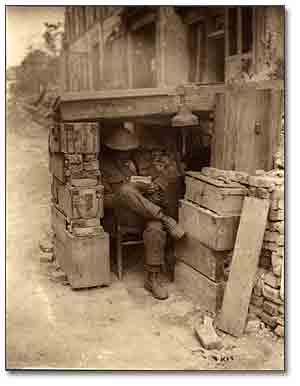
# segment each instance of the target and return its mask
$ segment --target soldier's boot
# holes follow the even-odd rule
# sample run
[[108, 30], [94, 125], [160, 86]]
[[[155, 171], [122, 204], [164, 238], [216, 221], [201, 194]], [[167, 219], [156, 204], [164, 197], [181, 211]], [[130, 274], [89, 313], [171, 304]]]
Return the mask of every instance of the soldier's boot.
[[162, 229], [162, 225], [160, 221], [153, 221], [148, 223], [143, 235], [145, 250], [145, 266], [146, 270], [144, 288], [151, 292], [154, 297], [161, 300], [168, 298], [168, 291], [166, 286], [160, 279], [159, 272], [160, 274], [162, 263], [163, 265], [166, 242], [166, 232]]
[[147, 270], [146, 275], [145, 283], [144, 285], [145, 289], [146, 289], [152, 293], [153, 297], [160, 300], [164, 300], [168, 298], [168, 291], [165, 284], [160, 280], [159, 276], [159, 272], [148, 272]]
[[172, 237], [176, 240], [178, 240], [182, 238], [185, 234], [185, 232], [183, 228], [171, 217], [161, 214], [161, 220], [166, 229], [171, 236]]

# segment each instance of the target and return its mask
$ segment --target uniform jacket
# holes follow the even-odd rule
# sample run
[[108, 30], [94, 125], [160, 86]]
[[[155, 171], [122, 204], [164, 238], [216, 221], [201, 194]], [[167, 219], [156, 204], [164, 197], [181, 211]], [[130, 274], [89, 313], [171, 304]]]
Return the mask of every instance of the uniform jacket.
[[168, 154], [159, 154], [154, 156], [151, 151], [136, 151], [130, 163], [128, 163], [113, 159], [111, 157], [105, 156], [101, 162], [102, 175], [102, 179], [104, 187], [105, 195], [104, 205], [107, 207], [112, 207], [112, 201], [114, 193], [116, 193], [122, 184], [129, 182], [131, 176], [136, 175], [147, 176], [151, 176], [154, 183], [160, 187], [160, 198], [156, 200], [159, 201], [162, 197], [166, 195], [169, 181], [179, 176], [179, 174], [176, 162]]

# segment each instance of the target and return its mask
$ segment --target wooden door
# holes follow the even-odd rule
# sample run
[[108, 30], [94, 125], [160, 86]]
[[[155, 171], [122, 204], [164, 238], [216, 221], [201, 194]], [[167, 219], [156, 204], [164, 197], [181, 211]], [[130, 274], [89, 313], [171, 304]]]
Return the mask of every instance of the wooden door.
[[214, 138], [212, 152], [211, 165], [222, 169], [246, 171], [244, 172], [253, 173], [258, 169], [271, 170], [274, 166], [274, 157], [277, 149], [279, 138], [282, 101], [283, 96], [281, 91], [269, 90], [257, 90], [253, 88], [249, 88], [241, 90], [233, 90], [227, 91], [225, 97], [218, 97], [217, 100]]

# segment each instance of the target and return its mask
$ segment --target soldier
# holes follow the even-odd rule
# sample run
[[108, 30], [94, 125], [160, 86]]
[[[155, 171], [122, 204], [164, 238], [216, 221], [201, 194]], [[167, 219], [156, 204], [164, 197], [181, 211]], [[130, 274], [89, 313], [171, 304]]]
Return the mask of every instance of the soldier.
[[[142, 152], [138, 152], [139, 141], [131, 127], [125, 127], [112, 131], [104, 140], [107, 150], [101, 165], [105, 192], [104, 204], [105, 208], [113, 208], [117, 211], [120, 223], [126, 226], [130, 225], [142, 227], [145, 250], [145, 288], [151, 292], [156, 299], [166, 299], [169, 295], [166, 287], [159, 279], [159, 274], [164, 257], [167, 233], [177, 240], [184, 236], [184, 231], [176, 221], [165, 214], [166, 202], [166, 192], [168, 185], [168, 178], [174, 169], [172, 165], [168, 168], [159, 167], [159, 162], [153, 163], [151, 159], [142, 156]], [[132, 182], [132, 176], [151, 176], [151, 182], [147, 183], [141, 182]]]

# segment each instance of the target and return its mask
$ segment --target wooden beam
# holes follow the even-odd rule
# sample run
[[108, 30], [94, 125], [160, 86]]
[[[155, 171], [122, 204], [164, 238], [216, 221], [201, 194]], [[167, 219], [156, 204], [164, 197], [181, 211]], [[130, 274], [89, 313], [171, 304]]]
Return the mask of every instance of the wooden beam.
[[180, 101], [180, 96], [185, 95], [185, 99], [186, 103], [191, 110], [195, 112], [210, 111], [214, 109], [216, 92], [220, 92], [224, 91], [224, 85], [204, 85], [206, 86], [183, 87], [179, 89], [171, 88], [128, 89], [76, 92], [68, 92], [61, 95], [60, 105], [62, 121], [75, 120], [122, 119], [129, 118], [135, 118], [156, 115], [172, 115], [178, 112]]
[[63, 93], [61, 96], [61, 102], [81, 101], [90, 100], [118, 99], [129, 98], [147, 97], [160, 96], [172, 96], [177, 95], [176, 88], [142, 88], [140, 89], [125, 89], [107, 90], [109, 89], [99, 91], [71, 92]]
[[91, 120], [106, 119], [124, 119], [162, 114], [165, 115], [171, 115], [177, 113], [179, 102], [179, 96], [157, 95], [155, 96], [118, 98], [87, 99], [64, 102], [60, 103], [61, 115], [63, 121]]

